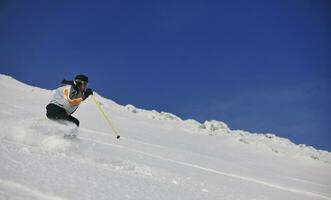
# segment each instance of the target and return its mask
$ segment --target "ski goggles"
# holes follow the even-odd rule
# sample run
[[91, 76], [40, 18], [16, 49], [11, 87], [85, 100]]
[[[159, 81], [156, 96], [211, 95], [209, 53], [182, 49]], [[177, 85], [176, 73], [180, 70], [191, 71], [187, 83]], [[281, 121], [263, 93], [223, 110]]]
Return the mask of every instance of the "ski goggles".
[[88, 82], [86, 81], [79, 80], [75, 80], [76, 84], [81, 85], [87, 86]]

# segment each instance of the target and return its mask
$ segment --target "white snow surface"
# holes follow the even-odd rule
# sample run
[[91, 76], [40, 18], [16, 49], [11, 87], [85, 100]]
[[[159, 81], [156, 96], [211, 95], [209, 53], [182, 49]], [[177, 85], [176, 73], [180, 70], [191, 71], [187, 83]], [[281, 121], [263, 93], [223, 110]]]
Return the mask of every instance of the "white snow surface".
[[45, 116], [45, 108], [51, 97], [52, 91], [30, 86], [4, 75], [0, 75], [0, 86], [1, 90], [0, 109], [0, 199], [75, 199], [79, 200], [92, 199], [149, 199], [154, 200], [165, 199], [169, 200], [178, 199], [196, 200], [205, 199], [229, 200], [240, 199], [291, 199], [295, 200], [316, 199], [331, 199], [331, 152], [318, 150], [310, 146], [293, 144], [290, 140], [269, 133], [259, 134], [238, 130], [231, 130], [224, 122], [208, 121], [202, 124], [194, 120], [183, 120], [175, 115], [165, 112], [149, 111], [137, 108], [132, 105], [123, 106], [96, 94], [95, 95], [116, 129], [122, 136], [120, 140], [114, 138], [111, 131], [97, 109], [92, 99], [88, 98], [73, 115], [81, 121], [78, 138], [72, 140], [63, 138], [64, 133], [72, 131], [73, 126], [65, 126], [49, 120]]

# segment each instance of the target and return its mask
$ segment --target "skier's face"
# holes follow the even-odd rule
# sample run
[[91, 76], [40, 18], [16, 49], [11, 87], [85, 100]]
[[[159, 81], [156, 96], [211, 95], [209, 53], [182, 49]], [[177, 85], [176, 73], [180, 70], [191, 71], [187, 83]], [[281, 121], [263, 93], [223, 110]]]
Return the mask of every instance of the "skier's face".
[[78, 90], [79, 88], [80, 92], [84, 92], [86, 90], [87, 86], [87, 82], [83, 81], [79, 81], [78, 83], [77, 81]]
[[86, 84], [82, 84], [79, 86], [79, 90], [82, 92], [84, 92], [86, 89]]

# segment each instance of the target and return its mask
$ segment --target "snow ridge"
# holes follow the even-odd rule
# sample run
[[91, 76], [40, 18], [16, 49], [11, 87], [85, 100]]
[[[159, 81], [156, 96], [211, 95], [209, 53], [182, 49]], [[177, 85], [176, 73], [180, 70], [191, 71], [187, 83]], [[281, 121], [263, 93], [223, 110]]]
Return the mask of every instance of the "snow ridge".
[[202, 123], [202, 124], [197, 121], [192, 119], [184, 120], [177, 116], [173, 114], [165, 112], [159, 112], [155, 110], [150, 111], [142, 109], [137, 108], [130, 104], [125, 106], [127, 111], [133, 114], [144, 117], [161, 121], [172, 121], [181, 123], [181, 126], [183, 126], [192, 133], [202, 134], [215, 135], [229, 134], [235, 137], [239, 137], [239, 141], [245, 144], [249, 144], [258, 147], [266, 148], [271, 151], [275, 154], [282, 155], [287, 154], [294, 157], [299, 156], [305, 156], [311, 159], [320, 160], [327, 164], [331, 164], [331, 157], [329, 152], [324, 150], [318, 150], [311, 146], [308, 146], [304, 144], [300, 144], [296, 145], [288, 139], [279, 137], [272, 133], [251, 133], [246, 131], [240, 130], [231, 130], [225, 122], [213, 120]]

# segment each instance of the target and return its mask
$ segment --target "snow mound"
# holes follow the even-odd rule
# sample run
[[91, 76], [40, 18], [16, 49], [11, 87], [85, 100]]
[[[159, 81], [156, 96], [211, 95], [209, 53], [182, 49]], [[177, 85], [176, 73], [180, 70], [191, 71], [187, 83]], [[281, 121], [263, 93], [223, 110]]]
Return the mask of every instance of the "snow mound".
[[125, 107], [129, 112], [140, 115], [140, 116], [144, 116], [149, 118], [158, 120], [173, 121], [181, 121], [182, 119], [175, 115], [167, 112], [159, 112], [155, 110], [150, 111], [137, 108], [134, 106], [130, 104], [129, 104], [125, 106]]
[[203, 125], [202, 123], [199, 127], [200, 129], [204, 129], [208, 131], [210, 134], [225, 133], [230, 133], [231, 131], [229, 127], [224, 122], [213, 120], [209, 121], [205, 121]]
[[303, 144], [296, 145], [286, 138], [279, 137], [274, 134], [269, 133], [263, 134], [253, 134], [249, 132], [240, 130], [235, 130], [230, 132], [240, 138], [237, 140], [244, 144], [250, 145], [260, 150], [264, 150], [279, 156], [288, 156], [294, 158], [298, 158], [300, 157], [306, 159], [320, 161], [326, 164], [331, 164], [331, 156], [330, 152], [322, 150], [318, 150], [311, 146], [307, 146]]

